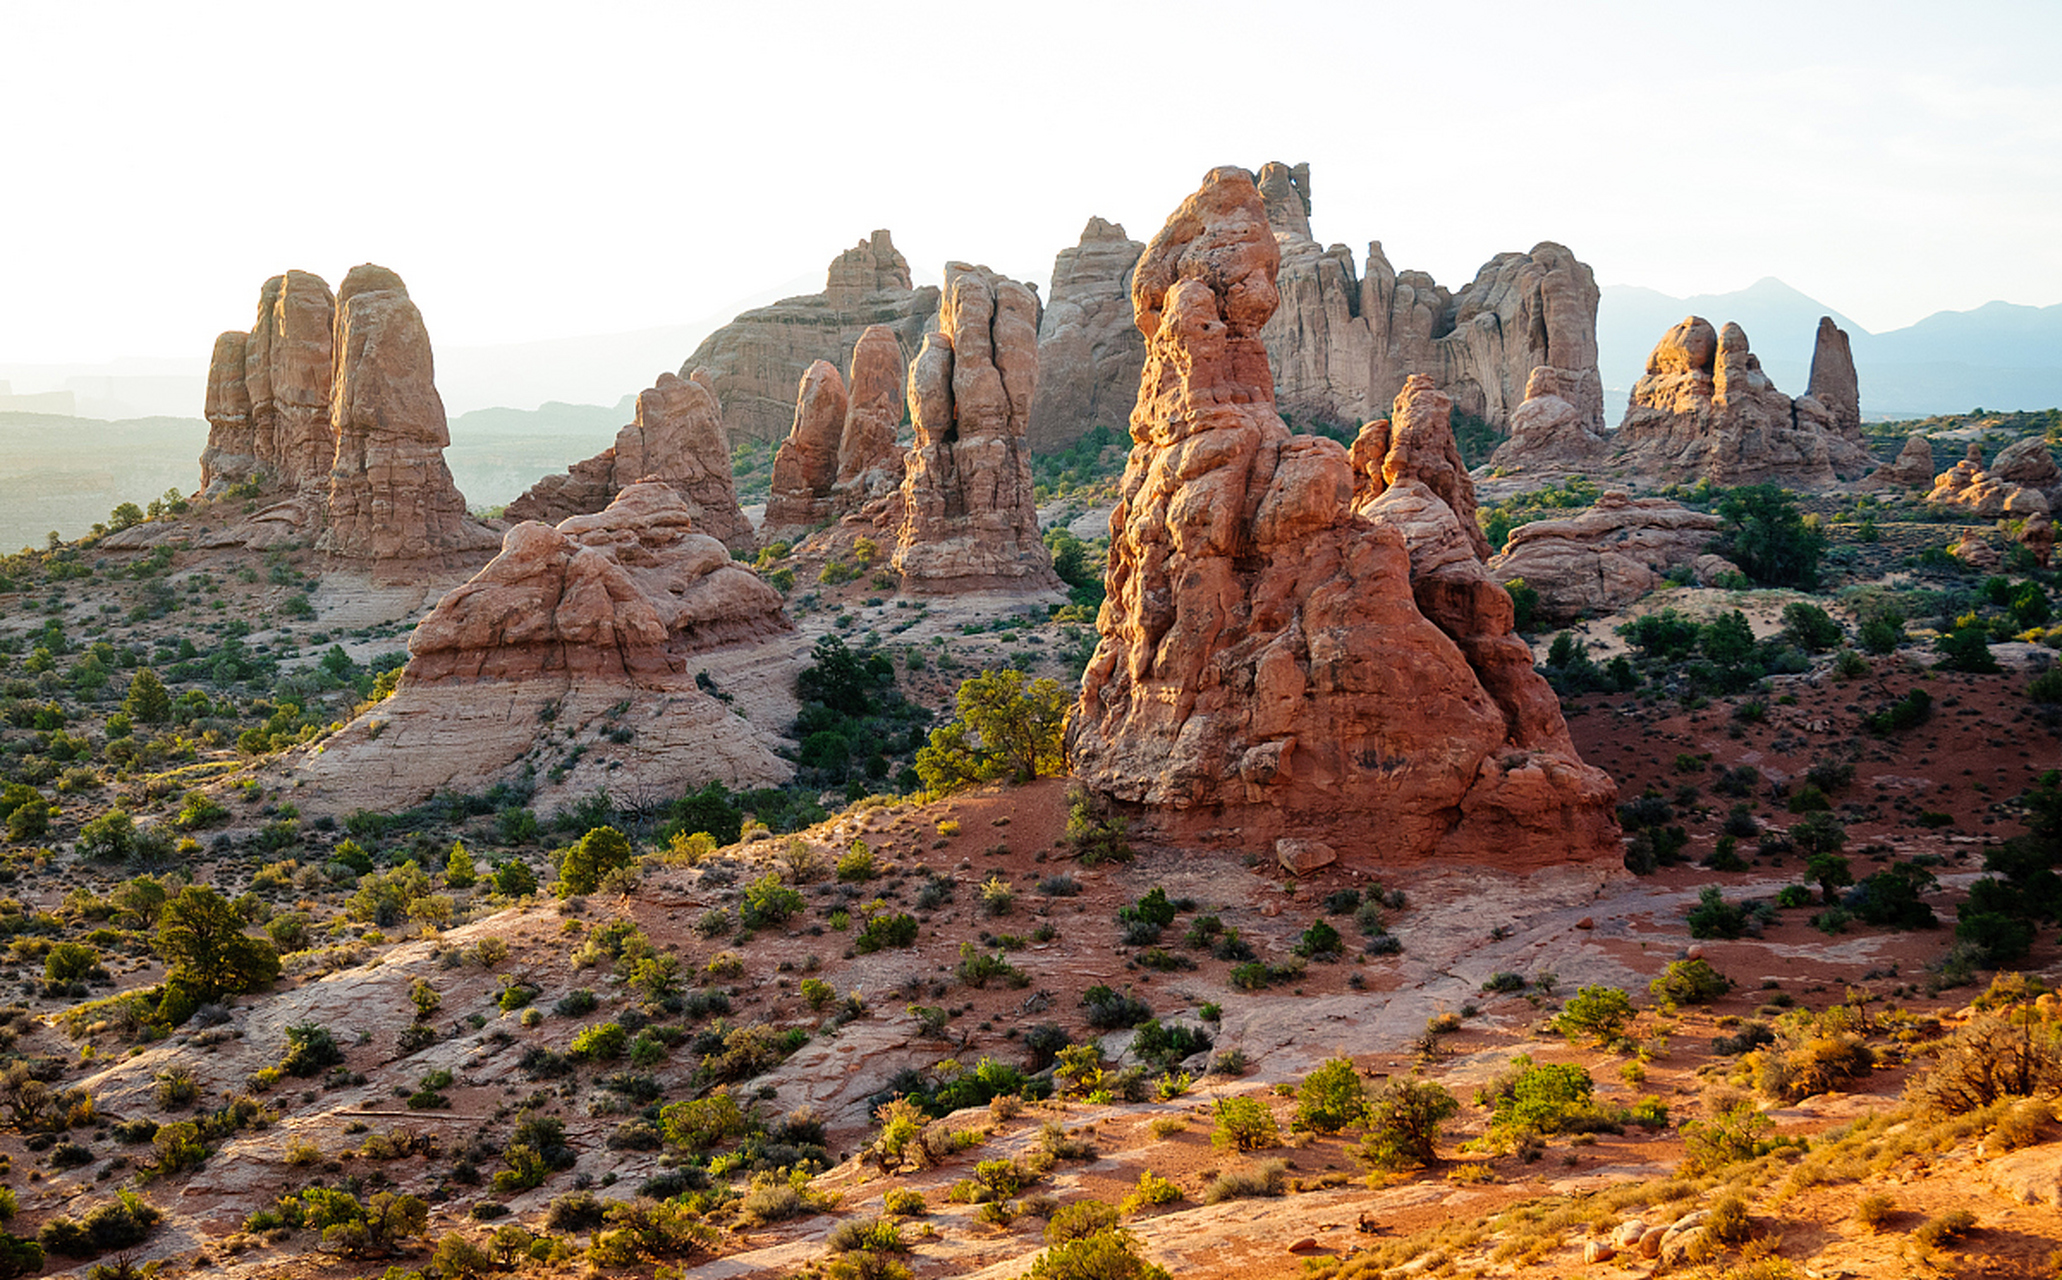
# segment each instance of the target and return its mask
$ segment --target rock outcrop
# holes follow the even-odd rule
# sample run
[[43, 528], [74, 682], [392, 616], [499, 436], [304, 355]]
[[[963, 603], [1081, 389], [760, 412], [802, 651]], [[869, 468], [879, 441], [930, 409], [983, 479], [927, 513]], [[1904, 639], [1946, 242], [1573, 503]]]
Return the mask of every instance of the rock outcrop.
[[1390, 421], [1369, 427], [1352, 455], [1331, 439], [1290, 435], [1277, 415], [1262, 330], [1276, 310], [1280, 249], [1252, 174], [1221, 167], [1173, 215], [1142, 256], [1133, 279], [1134, 310], [1148, 350], [1132, 427], [1134, 445], [1116, 512], [1100, 638], [1066, 735], [1075, 774], [1098, 793], [1141, 807], [1181, 837], [1268, 848], [1281, 837], [1322, 841], [1348, 861], [1471, 858], [1519, 867], [1618, 856], [1611, 780], [1578, 760], [1554, 699], [1512, 629], [1510, 597], [1487, 576], [1470, 485], [1444, 418], [1451, 404], [1429, 381], [1412, 382]]
[[492, 548], [497, 537], [469, 516], [442, 454], [450, 442], [445, 412], [435, 387], [431, 344], [420, 313], [393, 272], [369, 265], [352, 268], [339, 291], [334, 342], [335, 378], [331, 404], [333, 445], [326, 528], [317, 547], [343, 556], [376, 561], [419, 560]]
[[1057, 590], [1060, 584], [1038, 530], [1025, 436], [1037, 379], [1039, 303], [1033, 290], [982, 267], [950, 263], [935, 332], [928, 333], [908, 372], [907, 399], [917, 438], [906, 461], [901, 493], [903, 511], [893, 563], [907, 587], [918, 590]]
[[[2053, 460], [2037, 440], [2020, 442], [2000, 453], [1995, 466], [1986, 469], [1980, 444], [1971, 442], [1964, 458], [1949, 470], [1937, 476], [1926, 501], [1934, 504], [1964, 508], [1970, 513], [1985, 518], [2022, 517], [2051, 511], [2051, 504], [2041, 488], [2009, 478], [2006, 471], [2023, 476], [2039, 476], [2054, 468]], [[2030, 442], [2040, 451], [2038, 459], [2022, 447]], [[2047, 469], [2040, 468], [2039, 459], [2047, 460]]]
[[1614, 441], [1624, 461], [1637, 473], [1651, 480], [1688, 483], [1704, 478], [1723, 485], [1781, 482], [1811, 488], [1861, 476], [1872, 461], [1857, 440], [1840, 434], [1822, 406], [1814, 401], [1792, 401], [1769, 381], [1742, 328], [1730, 322], [1719, 331], [1701, 317], [1692, 316], [1674, 326], [1657, 344], [1630, 396], [1627, 412]]
[[756, 538], [737, 501], [728, 444], [716, 396], [702, 383], [666, 372], [637, 397], [634, 421], [620, 430], [614, 444], [600, 454], [572, 465], [567, 472], [544, 477], [506, 507], [505, 517], [512, 522], [535, 521], [550, 523], [602, 510], [628, 485], [651, 477], [672, 486], [688, 504], [699, 530], [719, 539], [735, 553], [756, 549]]
[[2025, 547], [2041, 568], [2049, 568], [2055, 543], [2055, 535], [2052, 520], [2048, 513], [2037, 512], [2028, 516], [2021, 524], [2018, 540]]
[[331, 412], [337, 303], [325, 281], [313, 274], [295, 270], [267, 281], [261, 291], [258, 316], [245, 347], [245, 376], [256, 470], [271, 487], [289, 491], [328, 488], [335, 444]]
[[697, 531], [689, 505], [671, 485], [654, 482], [628, 485], [601, 513], [572, 517], [555, 527], [527, 521], [507, 530], [500, 554], [468, 582], [445, 596], [412, 634], [407, 665], [395, 694], [337, 734], [301, 771], [330, 802], [371, 791], [398, 805], [439, 787], [474, 789], [509, 775], [547, 738], [584, 744], [572, 774], [555, 781], [567, 792], [602, 784], [612, 761], [656, 794], [715, 779], [734, 786], [783, 782], [793, 769], [771, 752], [778, 741], [699, 685], [697, 676], [712, 670], [747, 673], [771, 659], [761, 679], [709, 677], [709, 687], [774, 699], [760, 724], [787, 723], [793, 701], [781, 702], [780, 682], [793, 680], [789, 623], [777, 592], [733, 559], [721, 541]]
[[897, 429], [903, 417], [905, 401], [904, 362], [900, 343], [891, 329], [878, 325], [867, 328], [854, 346], [846, 378], [847, 408], [840, 441], [832, 507], [839, 514], [853, 511], [876, 498], [898, 489], [902, 478], [902, 450], [897, 441]]
[[878, 231], [831, 263], [824, 293], [793, 297], [743, 313], [705, 339], [681, 367], [682, 376], [699, 367], [708, 372], [708, 385], [718, 396], [730, 436], [776, 442], [785, 437], [792, 423], [795, 387], [814, 361], [841, 362], [869, 326], [882, 325], [894, 333], [905, 355], [915, 351], [939, 301], [936, 287], [912, 288], [907, 262], [892, 244], [888, 231]]
[[1935, 475], [1933, 452], [1930, 441], [1923, 434], [1912, 434], [1908, 439], [1896, 458], [1867, 476], [1867, 484], [1908, 488], [1926, 488], [1932, 485]]
[[1457, 295], [1423, 272], [1395, 270], [1376, 241], [1370, 243], [1362, 271], [1345, 245], [1320, 246], [1310, 235], [1311, 190], [1308, 166], [1267, 165], [1258, 179], [1282, 258], [1277, 282], [1282, 304], [1264, 332], [1281, 410], [1294, 420], [1357, 424], [1385, 411], [1411, 374], [1425, 374], [1454, 399], [1457, 410], [1502, 428], [1524, 400], [1532, 369], [1542, 365], [1558, 369], [1559, 394], [1574, 407], [1586, 432], [1599, 433], [1605, 428], [1595, 333], [1599, 292], [1590, 268], [1561, 245], [1543, 241], [1527, 253], [1500, 253]]
[[246, 352], [249, 335], [241, 331], [230, 331], [219, 335], [211, 357], [203, 413], [210, 426], [209, 438], [201, 456], [201, 495], [215, 498], [230, 488], [253, 480], [258, 470], [246, 373]]
[[1123, 227], [1092, 216], [1075, 247], [1060, 251], [1055, 260], [1050, 296], [1039, 326], [1039, 378], [1027, 429], [1027, 441], [1035, 453], [1060, 450], [1097, 426], [1125, 427], [1136, 398], [1145, 347], [1132, 318], [1130, 300], [1131, 272], [1144, 246], [1127, 238]]
[[1489, 573], [1505, 585], [1521, 579], [1538, 594], [1536, 617], [1551, 626], [1612, 612], [1663, 586], [1670, 571], [1689, 567], [1701, 582], [1735, 566], [1706, 552], [1721, 528], [1719, 517], [1658, 498], [1635, 499], [1615, 490], [1602, 495], [1591, 507], [1563, 518], [1535, 521], [1513, 529], [1502, 551], [1488, 562]]
[[2026, 437], [2002, 449], [1989, 467], [1989, 473], [2001, 481], [2026, 486], [2048, 492], [2062, 484], [2062, 472], [2045, 442], [2040, 437]]
[[1828, 315], [1819, 321], [1805, 398], [1815, 402], [1823, 413], [1828, 429], [1857, 446], [1861, 445], [1861, 414], [1858, 381], [1848, 336]]
[[1504, 471], [1585, 473], [1602, 462], [1611, 450], [1607, 436], [1595, 428], [1576, 403], [1562, 394], [1564, 371], [1544, 364], [1532, 370], [1525, 388], [1525, 399], [1510, 417], [1508, 438], [1490, 455], [1489, 466]]
[[771, 474], [769, 499], [760, 531], [765, 542], [792, 541], [831, 519], [831, 493], [839, 474], [840, 448], [849, 402], [844, 381], [835, 365], [821, 359], [812, 363], [800, 379], [790, 432], [776, 453]]

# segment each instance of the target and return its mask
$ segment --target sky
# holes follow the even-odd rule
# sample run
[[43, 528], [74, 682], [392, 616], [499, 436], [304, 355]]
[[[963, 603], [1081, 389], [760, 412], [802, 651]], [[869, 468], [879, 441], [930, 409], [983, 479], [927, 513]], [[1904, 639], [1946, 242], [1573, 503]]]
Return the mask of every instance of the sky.
[[1631, 3], [1054, 2], [1015, 4], [362, 2], [338, 5], [0, 0], [0, 364], [189, 355], [203, 368], [216, 333], [249, 326], [261, 282], [290, 267], [338, 281], [350, 264], [375, 260], [403, 274], [439, 346], [499, 344], [687, 323], [792, 279], [819, 284], [827, 261], [877, 227], [890, 227], [922, 284], [956, 258], [1043, 283], [1091, 214], [1118, 220], [1144, 241], [1215, 164], [1311, 163], [1315, 234], [1459, 285], [1493, 254], [1556, 239], [1593, 265], [1599, 280], [1685, 295], [1733, 290], [1774, 275], [1877, 332], [1996, 299], [2047, 306], [2062, 294], [2062, 3], [1739, 0], [1719, 8]]

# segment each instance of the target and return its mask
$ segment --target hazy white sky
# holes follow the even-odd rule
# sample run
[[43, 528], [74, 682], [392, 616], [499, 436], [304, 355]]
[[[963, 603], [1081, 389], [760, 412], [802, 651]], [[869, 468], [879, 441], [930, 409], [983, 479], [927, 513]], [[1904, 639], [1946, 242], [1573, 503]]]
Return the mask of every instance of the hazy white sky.
[[337, 281], [351, 263], [377, 260], [405, 276], [440, 346], [497, 343], [681, 323], [824, 264], [876, 226], [891, 228], [922, 282], [957, 257], [1041, 282], [1092, 213], [1146, 239], [1214, 163], [1312, 162], [1316, 233], [1458, 284], [1495, 252], [1559, 239], [1595, 267], [1599, 279], [1686, 294], [1730, 290], [1772, 274], [1878, 331], [1990, 300], [2062, 302], [2062, 4], [1993, 2], [1477, 3], [863, 3], [353, 3], [345, 5], [0, 0], [0, 362], [99, 360], [121, 355], [206, 355], [217, 331], [249, 325], [261, 280], [291, 266]]

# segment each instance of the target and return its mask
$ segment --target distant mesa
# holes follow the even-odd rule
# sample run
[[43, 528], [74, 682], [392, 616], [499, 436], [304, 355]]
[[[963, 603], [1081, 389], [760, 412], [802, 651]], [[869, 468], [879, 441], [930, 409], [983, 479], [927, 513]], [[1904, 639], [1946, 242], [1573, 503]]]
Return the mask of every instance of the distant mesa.
[[[1292, 435], [1279, 418], [1263, 332], [1279, 308], [1280, 233], [1252, 173], [1229, 167], [1213, 170], [1154, 238], [1135, 267], [1132, 299], [1147, 349], [1133, 425], [1137, 447], [1116, 514], [1101, 635], [1067, 731], [1070, 760], [1083, 783], [1186, 840], [1254, 846], [1277, 840], [1319, 841], [1360, 864], [1444, 858], [1521, 867], [1619, 858], [1611, 779], [1578, 759], [1555, 700], [1513, 629], [1510, 597], [1488, 574], [1472, 489], [1450, 429], [1453, 400], [1429, 376], [1406, 380], [1387, 420], [1367, 426], [1352, 452], [1331, 439]], [[1276, 852], [1305, 863], [1302, 846]]]
[[[427, 330], [399, 275], [386, 268], [365, 263], [350, 270], [336, 295], [314, 274], [293, 270], [265, 282], [252, 330], [221, 334], [212, 353], [204, 408], [210, 435], [201, 457], [203, 495], [217, 497], [245, 487], [272, 501], [243, 522], [208, 536], [208, 545], [241, 545], [256, 549], [311, 543], [340, 557], [382, 565], [465, 557], [494, 547], [496, 535], [469, 516], [443, 457], [450, 440]], [[163, 527], [139, 526], [105, 540], [109, 547], [141, 545], [166, 535]]]
[[505, 518], [511, 521], [535, 520], [550, 523], [600, 511], [632, 484], [651, 477], [671, 486], [687, 505], [699, 529], [741, 555], [756, 550], [757, 538], [738, 504], [727, 435], [719, 403], [703, 370], [685, 378], [666, 372], [637, 397], [634, 421], [620, 430], [613, 445], [596, 456], [573, 464], [566, 472], [544, 477], [506, 507]]
[[1780, 392], [1764, 373], [1743, 329], [1730, 322], [1720, 329], [1694, 314], [1671, 328], [1650, 353], [1645, 372], [1630, 394], [1627, 413], [1613, 441], [1620, 460], [1641, 477], [1659, 483], [1690, 483], [1701, 479], [1722, 485], [1778, 482], [1804, 487], [1821, 487], [1862, 476], [1874, 462], [1861, 441], [1859, 399], [1845, 335], [1828, 319], [1821, 323], [1813, 363], [1812, 388], [1825, 397], [1809, 394], [1794, 400]]
[[716, 779], [734, 787], [779, 783], [793, 774], [770, 726], [792, 722], [796, 647], [778, 593], [733, 559], [721, 541], [697, 530], [691, 507], [673, 485], [654, 481], [627, 485], [603, 511], [550, 525], [523, 521], [507, 531], [499, 556], [439, 602], [409, 638], [410, 657], [395, 693], [333, 737], [300, 768], [326, 801], [347, 807], [358, 796], [376, 796], [390, 808], [447, 786], [471, 791], [511, 776], [546, 734], [586, 745], [563, 787], [584, 793], [611, 779], [610, 769], [631, 768], [640, 785], [663, 790]]
[[905, 362], [916, 350], [939, 300], [937, 287], [913, 288], [907, 261], [893, 246], [889, 231], [879, 230], [831, 263], [824, 292], [793, 297], [743, 313], [708, 336], [679, 369], [683, 378], [696, 368], [707, 370], [707, 384], [722, 403], [726, 426], [732, 437], [769, 441], [783, 440], [791, 427], [795, 387], [816, 360], [840, 364], [869, 326], [882, 325], [896, 336]]

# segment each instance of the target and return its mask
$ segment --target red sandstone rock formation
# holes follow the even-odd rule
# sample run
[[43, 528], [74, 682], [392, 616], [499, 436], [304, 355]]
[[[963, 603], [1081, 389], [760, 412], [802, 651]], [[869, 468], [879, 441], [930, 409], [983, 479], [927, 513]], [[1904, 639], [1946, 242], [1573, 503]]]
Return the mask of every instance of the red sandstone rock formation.
[[1538, 593], [1537, 616], [1555, 626], [1583, 616], [1610, 613], [1661, 587], [1672, 569], [1701, 567], [1701, 579], [1715, 580], [1719, 573], [1738, 568], [1706, 551], [1719, 532], [1720, 518], [1659, 498], [1633, 499], [1621, 491], [1604, 493], [1593, 506], [1562, 518], [1532, 522], [1513, 530], [1500, 554], [1489, 561], [1489, 573], [1500, 583], [1521, 579]]
[[500, 555], [438, 604], [409, 640], [410, 659], [395, 693], [326, 742], [299, 770], [311, 800], [342, 808], [375, 796], [382, 805], [407, 804], [442, 786], [474, 790], [513, 775], [547, 738], [580, 746], [570, 773], [554, 776], [545, 791], [570, 797], [630, 776], [656, 794], [717, 779], [736, 787], [786, 781], [793, 769], [772, 750], [781, 743], [773, 726], [791, 724], [797, 646], [777, 592], [732, 559], [722, 542], [696, 530], [689, 505], [672, 485], [653, 482], [628, 485], [605, 510], [550, 526], [526, 521], [507, 531]]
[[1926, 488], [1932, 485], [1935, 475], [1932, 447], [1928, 438], [1920, 434], [1914, 434], [1909, 437], [1896, 459], [1873, 472], [1865, 479], [1868, 484], [1909, 488]]
[[904, 360], [899, 341], [891, 329], [878, 325], [867, 327], [854, 347], [845, 383], [848, 401], [840, 442], [832, 509], [842, 515], [900, 487], [902, 476], [902, 451], [897, 442], [897, 428], [905, 411]]
[[907, 262], [893, 246], [888, 231], [875, 231], [870, 239], [839, 256], [830, 266], [825, 292], [788, 298], [744, 313], [705, 339], [681, 367], [682, 377], [698, 367], [707, 370], [708, 385], [720, 397], [726, 425], [733, 439], [782, 440], [791, 427], [796, 385], [813, 361], [842, 362], [868, 327], [879, 324], [892, 330], [905, 353], [916, 349], [938, 304], [938, 290], [931, 286], [912, 289]]
[[335, 442], [330, 411], [336, 302], [324, 280], [308, 272], [291, 271], [267, 281], [262, 288], [257, 321], [245, 346], [245, 376], [256, 468], [270, 487], [286, 490], [327, 489]]
[[2053, 459], [2038, 440], [2018, 442], [2000, 453], [1994, 465], [1986, 469], [1980, 444], [1972, 441], [1963, 460], [1937, 477], [1926, 501], [1934, 504], [1967, 508], [1971, 513], [1986, 518], [2019, 517], [2051, 512], [2051, 504], [2044, 490], [2032, 483], [2014, 479], [2014, 475], [2035, 480], [2049, 475], [2054, 469]]
[[652, 387], [638, 395], [634, 423], [622, 428], [612, 446], [596, 456], [574, 464], [567, 472], [544, 477], [506, 508], [506, 518], [512, 521], [536, 520], [549, 523], [602, 510], [628, 485], [647, 478], [660, 479], [681, 494], [694, 514], [698, 528], [724, 542], [734, 553], [754, 550], [757, 541], [737, 502], [729, 449], [717, 400], [706, 384], [663, 372]]
[[908, 586], [920, 590], [965, 590], [991, 587], [1032, 591], [1059, 589], [1059, 582], [1038, 531], [1025, 436], [1037, 375], [1038, 300], [1033, 290], [983, 268], [952, 262], [940, 306], [938, 331], [928, 334], [908, 373], [908, 403], [917, 434], [901, 487], [903, 515], [893, 562]]
[[831, 492], [839, 475], [840, 447], [850, 399], [836, 365], [819, 359], [806, 370], [799, 385], [790, 433], [777, 451], [772, 468], [769, 499], [760, 532], [764, 542], [792, 541], [832, 519]]
[[246, 351], [249, 335], [238, 330], [219, 335], [211, 358], [203, 413], [210, 425], [209, 438], [201, 456], [203, 496], [216, 497], [228, 488], [251, 480], [258, 472], [246, 375]]
[[1771, 384], [1738, 324], [1729, 323], [1719, 332], [1701, 317], [1691, 316], [1672, 328], [1651, 352], [1644, 376], [1636, 383], [1614, 443], [1633, 470], [1655, 481], [1690, 482], [1703, 478], [1725, 485], [1772, 482], [1818, 487], [1861, 475], [1871, 461], [1857, 442], [1839, 434], [1821, 404], [1805, 400], [1803, 411]]
[[1490, 455], [1489, 466], [1502, 471], [1586, 473], [1604, 460], [1610, 449], [1608, 439], [1586, 419], [1580, 407], [1561, 394], [1566, 376], [1564, 371], [1545, 365], [1533, 369], [1526, 384], [1525, 400], [1509, 418], [1509, 437]]
[[1444, 856], [1525, 865], [1617, 856], [1611, 780], [1575, 757], [1555, 701], [1512, 631], [1510, 597], [1485, 574], [1471, 488], [1444, 418], [1451, 405], [1426, 382], [1411, 384], [1391, 421], [1365, 432], [1353, 456], [1332, 440], [1290, 435], [1277, 416], [1262, 329], [1276, 310], [1279, 248], [1251, 174], [1221, 167], [1171, 216], [1134, 271], [1134, 311], [1148, 348], [1113, 538], [1100, 641], [1067, 733], [1073, 769], [1095, 791], [1147, 808], [1179, 834], [1263, 846], [1279, 838], [1317, 839], [1362, 862]]
[[1803, 403], [1807, 398], [1818, 406], [1828, 429], [1858, 448], [1862, 446], [1860, 401], [1857, 378], [1848, 335], [1827, 315], [1819, 321], [1806, 393], [1799, 401], [1800, 416], [1809, 411]]
[[1063, 250], [1056, 257], [1049, 299], [1039, 325], [1039, 377], [1027, 431], [1027, 442], [1036, 453], [1062, 449], [1096, 426], [1124, 427], [1137, 394], [1144, 347], [1131, 313], [1130, 292], [1132, 267], [1145, 246], [1126, 237], [1123, 227], [1092, 216], [1075, 247]]
[[394, 273], [370, 264], [352, 269], [339, 292], [335, 339], [335, 378], [332, 411], [334, 446], [328, 498], [328, 526], [317, 546], [340, 555], [377, 561], [418, 560], [487, 549], [497, 542], [493, 533], [470, 518], [442, 455], [450, 440], [443, 405], [435, 387], [431, 345], [419, 311]]

